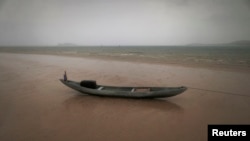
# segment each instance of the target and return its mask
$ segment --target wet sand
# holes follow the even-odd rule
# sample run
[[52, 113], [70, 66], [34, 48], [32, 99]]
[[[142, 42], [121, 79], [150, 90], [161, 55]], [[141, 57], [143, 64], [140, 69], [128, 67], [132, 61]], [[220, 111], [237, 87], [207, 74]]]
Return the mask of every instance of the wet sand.
[[[250, 72], [233, 71], [199, 68], [136, 62], [123, 62], [112, 60], [108, 60], [80, 58], [43, 55], [33, 55], [0, 53], [0, 122], [0, 140], [8, 141], [45, 140], [63, 141], [76, 140], [91, 140], [95, 141], [116, 140], [124, 141], [131, 140], [157, 140], [161, 141], [172, 140], [207, 140], [207, 124], [250, 124]], [[99, 84], [123, 86], [125, 85], [134, 86], [178, 86], [182, 85], [190, 88], [185, 93], [171, 98], [139, 100], [132, 99], [112, 98], [99, 97], [84, 95], [67, 87], [60, 83], [58, 79], [62, 77], [64, 69], [67, 71], [69, 79], [75, 80], [79, 81], [83, 79], [95, 79]]]

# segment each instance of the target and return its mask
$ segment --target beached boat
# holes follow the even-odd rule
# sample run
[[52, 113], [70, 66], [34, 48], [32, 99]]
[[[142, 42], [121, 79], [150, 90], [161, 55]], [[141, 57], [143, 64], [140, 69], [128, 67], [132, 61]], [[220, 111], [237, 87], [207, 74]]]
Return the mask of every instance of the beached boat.
[[186, 90], [187, 90], [187, 87], [182, 86], [180, 87], [122, 87], [112, 86], [98, 85], [97, 86], [96, 81], [90, 80], [84, 80], [80, 82], [77, 82], [69, 80], [66, 81], [62, 79], [60, 79], [61, 82], [67, 86], [82, 93], [91, 95], [102, 96], [122, 97], [133, 98], [156, 98], [169, 97], [174, 96], [180, 94]]

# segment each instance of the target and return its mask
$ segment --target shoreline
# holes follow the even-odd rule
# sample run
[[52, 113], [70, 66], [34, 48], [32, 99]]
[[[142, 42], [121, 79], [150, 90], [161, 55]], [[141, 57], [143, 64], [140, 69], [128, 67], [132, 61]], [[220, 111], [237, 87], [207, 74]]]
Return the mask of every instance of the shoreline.
[[139, 63], [148, 64], [152, 64], [163, 65], [167, 66], [168, 65], [172, 66], [176, 66], [192, 68], [196, 68], [213, 70], [226, 71], [237, 72], [241, 72], [250, 73], [250, 66], [233, 65], [221, 64], [208, 64], [194, 63], [190, 63], [172, 62], [165, 62], [156, 60], [144, 59], [138, 59], [137, 57], [135, 61], [134, 59], [136, 58], [130, 58], [128, 57], [124, 58], [116, 56], [100, 56], [96, 55], [90, 56], [85, 56], [73, 54], [68, 54], [50, 53], [37, 53], [13, 52], [1, 52], [0, 50], [0, 53], [5, 54], [22, 54], [39, 55], [43, 55], [58, 56], [65, 57], [82, 58], [98, 60], [114, 61], [123, 62]]

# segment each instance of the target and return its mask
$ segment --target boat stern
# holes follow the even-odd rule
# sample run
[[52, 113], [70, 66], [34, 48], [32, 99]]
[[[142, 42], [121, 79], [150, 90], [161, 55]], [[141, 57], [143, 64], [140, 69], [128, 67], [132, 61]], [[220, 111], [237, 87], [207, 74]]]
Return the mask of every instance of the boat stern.
[[188, 88], [184, 86], [181, 86], [180, 88], [182, 91], [183, 92], [187, 90]]

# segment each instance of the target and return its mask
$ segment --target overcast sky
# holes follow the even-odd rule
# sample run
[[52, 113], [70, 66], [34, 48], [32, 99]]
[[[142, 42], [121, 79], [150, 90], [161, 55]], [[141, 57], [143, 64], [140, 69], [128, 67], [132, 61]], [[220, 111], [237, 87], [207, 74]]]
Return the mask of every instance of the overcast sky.
[[250, 0], [0, 0], [0, 45], [56, 45], [60, 43], [73, 43], [79, 45], [182, 45], [192, 43], [218, 43], [229, 42], [237, 40], [250, 40]]

